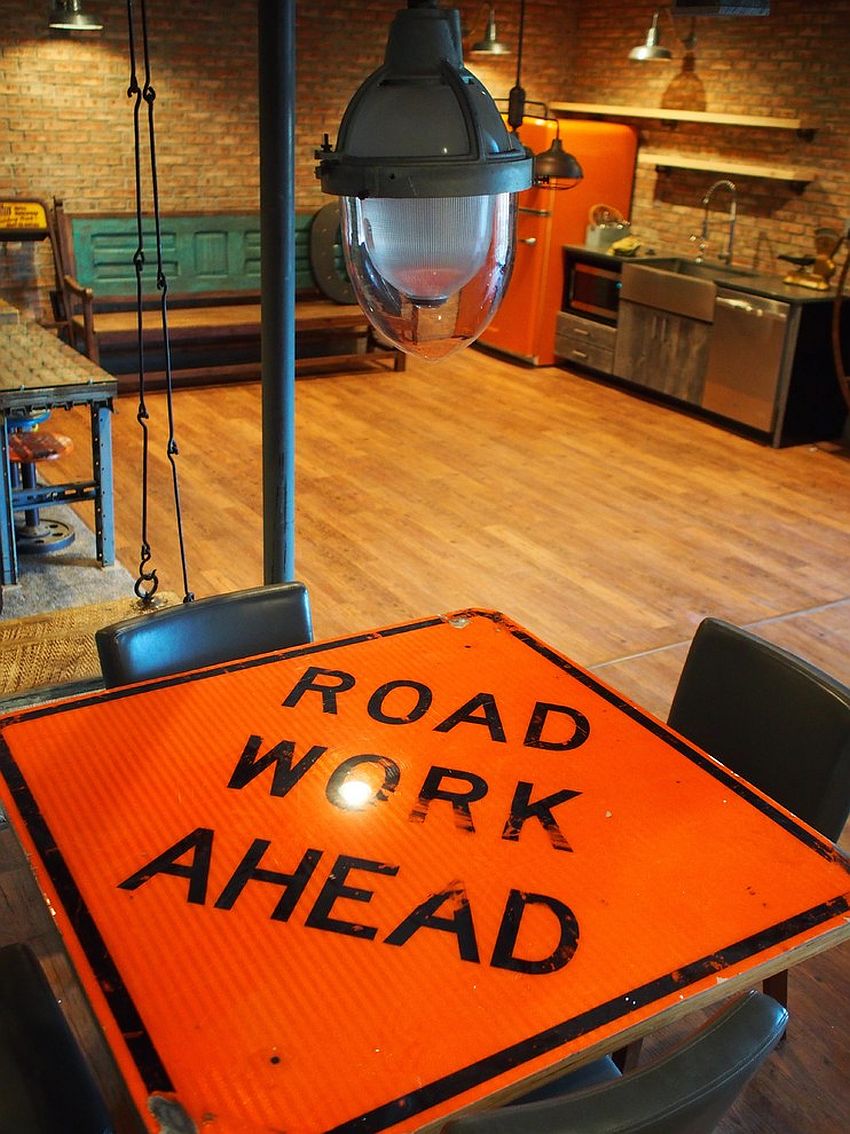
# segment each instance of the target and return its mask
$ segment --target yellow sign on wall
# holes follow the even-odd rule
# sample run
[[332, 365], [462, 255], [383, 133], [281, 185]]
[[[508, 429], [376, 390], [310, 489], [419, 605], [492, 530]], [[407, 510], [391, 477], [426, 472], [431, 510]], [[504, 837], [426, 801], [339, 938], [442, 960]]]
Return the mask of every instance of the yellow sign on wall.
[[37, 234], [44, 236], [48, 235], [48, 222], [45, 207], [41, 202], [30, 200], [0, 200], [0, 233], [6, 234], [11, 233], [21, 235], [25, 233], [31, 238]]

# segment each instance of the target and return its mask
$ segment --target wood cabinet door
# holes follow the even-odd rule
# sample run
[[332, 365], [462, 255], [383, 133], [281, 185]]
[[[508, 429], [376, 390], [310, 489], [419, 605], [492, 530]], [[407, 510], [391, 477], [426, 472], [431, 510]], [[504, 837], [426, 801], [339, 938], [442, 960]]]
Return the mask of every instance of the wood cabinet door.
[[711, 333], [711, 324], [627, 301], [620, 300], [614, 363], [614, 375], [693, 404], [701, 404]]

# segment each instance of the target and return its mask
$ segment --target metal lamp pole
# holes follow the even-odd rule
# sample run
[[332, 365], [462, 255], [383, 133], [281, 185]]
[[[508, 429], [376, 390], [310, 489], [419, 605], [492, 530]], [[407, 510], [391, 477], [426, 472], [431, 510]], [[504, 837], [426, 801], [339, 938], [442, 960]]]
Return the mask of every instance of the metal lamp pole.
[[295, 113], [295, 0], [258, 0], [259, 139], [260, 151], [262, 430], [264, 578], [266, 584], [291, 580], [294, 576], [295, 474], [295, 226], [294, 145]]

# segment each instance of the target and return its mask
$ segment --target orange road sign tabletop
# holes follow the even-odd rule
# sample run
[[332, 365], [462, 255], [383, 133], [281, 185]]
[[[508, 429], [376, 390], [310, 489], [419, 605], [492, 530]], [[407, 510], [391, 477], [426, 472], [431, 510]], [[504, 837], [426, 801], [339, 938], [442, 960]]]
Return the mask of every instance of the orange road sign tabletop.
[[3, 722], [0, 792], [129, 1088], [150, 1130], [176, 1106], [203, 1132], [416, 1131], [470, 1105], [495, 1104], [636, 1034], [650, 1021], [720, 998], [850, 935], [848, 862], [827, 840], [500, 613], [465, 611], [15, 714]]

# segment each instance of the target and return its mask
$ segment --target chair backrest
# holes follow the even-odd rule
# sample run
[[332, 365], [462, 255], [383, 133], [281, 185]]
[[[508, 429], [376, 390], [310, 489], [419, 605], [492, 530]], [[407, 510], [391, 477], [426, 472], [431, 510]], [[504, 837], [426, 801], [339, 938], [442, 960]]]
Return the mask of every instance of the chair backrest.
[[101, 1092], [37, 958], [25, 944], [14, 944], [0, 948], [0, 1130], [34, 1134], [110, 1134], [112, 1126]]
[[217, 664], [306, 643], [312, 641], [312, 623], [309, 596], [305, 585], [299, 582], [286, 582], [219, 595], [164, 609], [102, 628], [96, 632], [95, 639], [105, 684], [109, 688]]
[[850, 689], [797, 656], [725, 621], [709, 618], [698, 626], [683, 668], [668, 719], [670, 726], [779, 802], [834, 842], [839, 838], [850, 811]]
[[751, 991], [730, 1005], [667, 1054], [607, 1084], [569, 1091], [569, 1074], [562, 1080], [566, 1093], [538, 1102], [518, 1103], [453, 1119], [443, 1127], [443, 1134], [637, 1134], [707, 1134], [715, 1129], [746, 1083], [781, 1039], [787, 1023], [787, 1010], [761, 992]]

